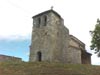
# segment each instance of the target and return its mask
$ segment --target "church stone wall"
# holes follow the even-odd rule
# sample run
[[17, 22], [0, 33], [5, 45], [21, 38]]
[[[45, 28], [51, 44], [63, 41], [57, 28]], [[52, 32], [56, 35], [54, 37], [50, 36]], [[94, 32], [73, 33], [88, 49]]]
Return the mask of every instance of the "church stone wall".
[[81, 64], [81, 51], [80, 47], [79, 40], [77, 40], [74, 36], [70, 35], [69, 48], [68, 52], [69, 51], [68, 53], [69, 61], [67, 62], [72, 63], [77, 63]]
[[84, 51], [82, 51], [82, 57], [81, 55], [82, 63], [83, 64], [91, 64], [91, 54], [88, 53]]
[[[37, 28], [36, 29], [35, 24], [37, 25], [37, 22], [36, 24], [35, 22], [34, 27], [32, 34], [32, 41], [31, 48], [30, 52], [31, 50], [30, 54], [31, 52], [30, 57], [30, 61], [38, 61], [37, 58], [37, 53], [39, 50], [42, 54], [42, 61], [53, 61], [53, 56], [54, 58], [53, 54], [54, 53], [52, 53], [56, 46], [55, 47], [56, 43], [56, 36], [55, 38], [56, 29], [52, 28], [51, 17], [50, 19], [51, 13], [46, 14], [44, 15], [47, 16], [47, 25], [45, 26], [43, 26], [43, 22], [42, 21], [39, 28]], [[32, 20], [34, 20], [36, 23], [37, 19], [38, 18], [39, 18], [43, 19], [43, 15], [40, 15]]]
[[0, 62], [22, 62], [22, 59], [17, 57], [8, 56], [4, 55], [0, 55]]
[[68, 64], [69, 63], [75, 63], [73, 64], [77, 63], [75, 64], [81, 64], [81, 50], [78, 49], [74, 47], [70, 47], [69, 50], [68, 54], [69, 58]]
[[68, 41], [69, 37], [69, 30], [68, 29], [64, 27], [63, 20], [64, 19], [60, 18], [54, 14], [53, 13], [51, 17], [52, 19], [52, 23], [51, 21], [52, 25], [51, 23], [53, 29], [54, 29], [56, 30], [52, 30], [56, 33], [54, 34], [56, 42], [54, 43], [56, 43], [55, 48], [54, 50], [53, 48], [54, 61], [56, 60], [56, 61], [65, 63], [66, 61], [67, 63], [67, 55], [68, 43], [69, 39]]
[[34, 24], [34, 26], [32, 34], [32, 43], [30, 49], [30, 61], [38, 61], [37, 58], [37, 53], [39, 50], [42, 54], [42, 61], [48, 61], [53, 62], [51, 61], [56, 62], [66, 62], [67, 54], [66, 55], [67, 51], [66, 49], [68, 48], [68, 41], [67, 37], [69, 36], [69, 32], [67, 28], [64, 27], [62, 23], [63, 23], [63, 20], [59, 17], [55, 15], [51, 12], [52, 13], [45, 14], [46, 17], [47, 15], [47, 25], [45, 26], [44, 27], [42, 23], [43, 23], [43, 21], [40, 25], [41, 25], [40, 28], [36, 28], [37, 23], [36, 19], [37, 21], [37, 18], [39, 18], [43, 19], [43, 16], [45, 15], [39, 15], [39, 16], [35, 18], [33, 18], [36, 23], [32, 23]]
[[83, 43], [75, 37], [71, 35], [70, 36], [70, 40], [69, 45], [70, 43], [69, 47], [69, 51], [68, 54], [69, 52], [70, 63], [78, 63], [87, 64], [91, 64], [91, 54], [87, 53], [85, 49], [85, 44]]

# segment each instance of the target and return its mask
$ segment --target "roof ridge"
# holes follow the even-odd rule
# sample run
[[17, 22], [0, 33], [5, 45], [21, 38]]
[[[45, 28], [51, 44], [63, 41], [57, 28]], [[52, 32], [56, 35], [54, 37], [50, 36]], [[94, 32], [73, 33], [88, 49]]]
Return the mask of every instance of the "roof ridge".
[[33, 18], [34, 18], [43, 14], [50, 12], [52, 12], [59, 16], [61, 19], [61, 17], [57, 12], [52, 9], [45, 11], [38, 14], [32, 17]]

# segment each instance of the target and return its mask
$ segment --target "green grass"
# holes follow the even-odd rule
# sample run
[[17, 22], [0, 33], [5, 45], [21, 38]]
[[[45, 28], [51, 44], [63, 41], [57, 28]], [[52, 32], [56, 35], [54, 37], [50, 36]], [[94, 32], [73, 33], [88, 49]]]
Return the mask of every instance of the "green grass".
[[18, 63], [10, 62], [4, 62], [0, 63], [0, 75], [100, 75], [100, 66], [85, 65], [79, 64], [68, 64], [54, 63], [40, 62], [31, 63], [29, 62], [25, 63], [27, 62]]

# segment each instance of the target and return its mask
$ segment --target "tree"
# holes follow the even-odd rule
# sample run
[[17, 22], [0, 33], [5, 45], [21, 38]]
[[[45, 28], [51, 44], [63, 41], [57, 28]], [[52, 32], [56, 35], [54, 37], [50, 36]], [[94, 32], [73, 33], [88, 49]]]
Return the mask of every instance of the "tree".
[[95, 29], [92, 31], [90, 31], [92, 38], [91, 42], [91, 46], [90, 47], [92, 51], [93, 49], [98, 56], [99, 58], [100, 56], [100, 20], [98, 18], [97, 20], [97, 24], [95, 25]]

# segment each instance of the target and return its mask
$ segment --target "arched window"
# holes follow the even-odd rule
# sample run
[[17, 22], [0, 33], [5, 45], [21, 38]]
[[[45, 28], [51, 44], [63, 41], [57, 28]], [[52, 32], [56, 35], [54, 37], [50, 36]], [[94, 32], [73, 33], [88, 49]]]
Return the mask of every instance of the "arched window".
[[46, 26], [47, 22], [47, 16], [44, 16], [44, 26]]
[[37, 59], [38, 61], [42, 61], [42, 54], [39, 50], [39, 52], [37, 52]]

